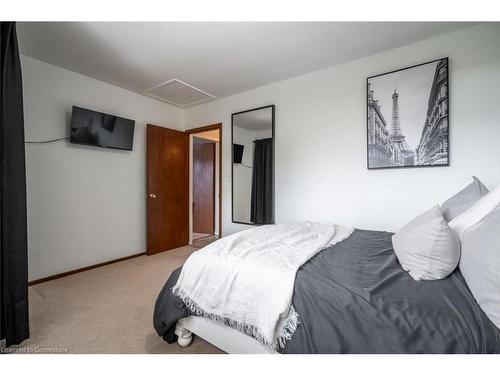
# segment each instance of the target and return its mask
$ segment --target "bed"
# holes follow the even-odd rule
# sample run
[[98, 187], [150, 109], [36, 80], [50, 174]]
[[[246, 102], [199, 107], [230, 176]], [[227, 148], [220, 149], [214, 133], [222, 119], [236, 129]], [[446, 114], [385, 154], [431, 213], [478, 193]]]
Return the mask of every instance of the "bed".
[[[392, 248], [391, 233], [378, 231], [356, 230], [348, 238], [319, 252], [298, 270], [294, 286], [292, 304], [299, 316], [299, 323], [293, 335], [283, 348], [276, 349], [282, 353], [500, 353], [500, 331], [488, 318], [476, 302], [458, 268], [444, 280], [424, 281], [415, 281], [401, 267]], [[181, 299], [171, 292], [181, 272], [180, 267], [170, 276], [157, 299], [154, 312], [154, 326], [159, 336], [171, 344], [178, 341], [180, 345], [189, 345], [192, 332], [229, 353], [270, 353], [274, 352], [243, 333], [201, 317], [191, 315]]]

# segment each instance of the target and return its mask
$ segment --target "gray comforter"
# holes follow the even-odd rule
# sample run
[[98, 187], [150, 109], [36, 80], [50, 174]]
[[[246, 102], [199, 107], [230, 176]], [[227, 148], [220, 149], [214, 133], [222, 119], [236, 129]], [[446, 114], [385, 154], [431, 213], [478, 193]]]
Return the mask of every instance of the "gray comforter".
[[[292, 338], [281, 352], [286, 353], [500, 353], [500, 331], [487, 317], [475, 301], [458, 269], [446, 279], [437, 281], [414, 281], [399, 265], [391, 244], [391, 233], [357, 230], [348, 239], [322, 251], [299, 269], [295, 283], [293, 304], [300, 317], [300, 323]], [[175, 284], [180, 273], [179, 269], [172, 273], [157, 299], [154, 314], [154, 325], [157, 333], [169, 342], [175, 341], [174, 331], [177, 320], [190, 314], [182, 301], [171, 293], [171, 289]]]

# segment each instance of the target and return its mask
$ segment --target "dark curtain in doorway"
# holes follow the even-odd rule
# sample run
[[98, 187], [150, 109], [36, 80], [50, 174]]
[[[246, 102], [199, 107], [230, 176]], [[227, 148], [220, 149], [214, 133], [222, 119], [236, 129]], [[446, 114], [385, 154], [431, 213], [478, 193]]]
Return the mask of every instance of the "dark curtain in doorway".
[[27, 232], [25, 159], [23, 109], [21, 69], [15, 22], [0, 22], [0, 321], [0, 339], [5, 339], [6, 346], [20, 343], [29, 337], [28, 298]]
[[252, 181], [251, 208], [251, 221], [256, 224], [270, 224], [274, 222], [273, 213], [273, 209], [274, 205], [273, 200], [273, 145], [272, 138], [256, 140], [254, 146], [253, 174]]

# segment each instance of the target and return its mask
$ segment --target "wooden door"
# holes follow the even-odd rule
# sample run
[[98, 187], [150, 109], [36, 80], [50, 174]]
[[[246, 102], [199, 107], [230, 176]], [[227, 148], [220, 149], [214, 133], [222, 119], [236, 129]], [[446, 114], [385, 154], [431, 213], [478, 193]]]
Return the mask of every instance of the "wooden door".
[[193, 145], [193, 232], [198, 233], [214, 234], [215, 206], [215, 143], [201, 140], [194, 138]]
[[187, 245], [189, 240], [189, 136], [183, 132], [147, 124], [147, 251], [148, 255]]

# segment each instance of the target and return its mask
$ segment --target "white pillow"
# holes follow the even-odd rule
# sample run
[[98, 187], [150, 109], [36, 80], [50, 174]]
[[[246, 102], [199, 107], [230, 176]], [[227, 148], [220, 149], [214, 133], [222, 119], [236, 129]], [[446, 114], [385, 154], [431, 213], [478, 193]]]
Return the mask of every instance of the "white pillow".
[[444, 202], [440, 207], [441, 210], [445, 219], [449, 222], [461, 214], [478, 201], [489, 192], [488, 190], [477, 177], [473, 176], [473, 182]]
[[464, 231], [462, 238], [462, 252], [459, 267], [474, 297], [483, 310], [494, 324], [500, 329], [500, 206], [498, 206], [478, 222]]
[[468, 228], [475, 224], [491, 212], [494, 208], [500, 204], [500, 184], [495, 189], [483, 197], [464, 212], [449, 222], [449, 225], [454, 232], [461, 238], [464, 231]]
[[406, 225], [392, 237], [393, 246], [397, 257], [403, 269], [407, 271], [416, 280], [436, 280], [445, 278], [454, 271], [459, 261], [460, 255], [460, 244], [458, 239], [454, 233], [449, 227], [438, 205], [430, 210], [419, 216]]

